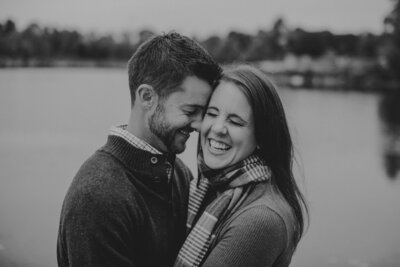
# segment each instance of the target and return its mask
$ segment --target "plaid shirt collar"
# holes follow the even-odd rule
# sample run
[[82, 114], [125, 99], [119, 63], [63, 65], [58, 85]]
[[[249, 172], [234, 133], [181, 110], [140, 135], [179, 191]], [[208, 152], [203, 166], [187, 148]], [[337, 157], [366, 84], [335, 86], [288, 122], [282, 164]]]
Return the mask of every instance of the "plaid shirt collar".
[[[135, 147], [142, 150], [149, 152], [153, 154], [159, 154], [157, 155], [164, 154], [149, 144], [145, 141], [139, 138], [126, 130], [127, 126], [128, 125], [121, 125], [119, 126], [115, 126], [111, 127], [110, 131], [110, 135], [117, 136], [122, 138], [130, 144]], [[167, 162], [167, 166], [166, 170], [167, 172], [168, 182], [170, 182], [172, 177], [173, 169], [173, 168], [170, 162]]]
[[115, 126], [111, 127], [110, 131], [110, 135], [118, 136], [122, 138], [128, 142], [130, 144], [135, 147], [149, 152], [153, 154], [162, 154], [161, 152], [149, 144], [145, 141], [137, 137], [133, 134], [129, 132], [126, 130], [127, 126], [128, 125], [122, 125], [118, 126]]

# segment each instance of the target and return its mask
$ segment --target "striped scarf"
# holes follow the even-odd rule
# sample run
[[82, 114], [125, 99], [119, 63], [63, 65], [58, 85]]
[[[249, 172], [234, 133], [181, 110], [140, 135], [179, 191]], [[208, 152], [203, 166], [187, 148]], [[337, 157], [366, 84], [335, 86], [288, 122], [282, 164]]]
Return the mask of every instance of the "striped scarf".
[[[270, 179], [271, 175], [270, 170], [259, 156], [253, 154], [244, 160], [229, 167], [221, 170], [212, 170], [206, 167], [203, 158], [199, 155], [199, 182], [195, 181], [191, 183], [187, 225], [188, 235], [179, 253], [174, 265], [175, 267], [198, 266], [202, 261], [208, 250], [210, 245], [215, 237], [215, 232], [217, 228], [229, 215], [233, 213], [236, 209], [248, 196], [248, 191], [244, 190], [244, 186], [251, 183], [264, 182]], [[217, 186], [222, 186], [226, 189], [209, 204], [196, 222], [194, 221], [202, 203], [209, 189]]]

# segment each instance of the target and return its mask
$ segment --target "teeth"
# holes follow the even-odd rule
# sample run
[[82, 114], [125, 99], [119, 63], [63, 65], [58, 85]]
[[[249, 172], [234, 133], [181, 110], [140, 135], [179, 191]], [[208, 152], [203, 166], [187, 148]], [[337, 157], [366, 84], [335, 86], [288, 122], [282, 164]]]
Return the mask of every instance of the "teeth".
[[190, 134], [190, 132], [188, 131], [182, 130], [180, 130], [178, 131], [184, 135], [189, 136]]
[[220, 142], [210, 139], [210, 146], [213, 148], [221, 150], [228, 150], [230, 147], [227, 145], [221, 142]]

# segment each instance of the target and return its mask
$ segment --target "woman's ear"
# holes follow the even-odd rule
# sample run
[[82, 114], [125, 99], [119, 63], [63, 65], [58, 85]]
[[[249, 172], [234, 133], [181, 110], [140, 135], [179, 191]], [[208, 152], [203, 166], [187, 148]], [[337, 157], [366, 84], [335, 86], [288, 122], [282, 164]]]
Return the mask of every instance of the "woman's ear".
[[158, 101], [158, 95], [157, 93], [151, 85], [146, 84], [142, 84], [137, 88], [136, 93], [136, 98], [139, 104], [145, 109], [151, 109], [152, 107], [157, 105]]

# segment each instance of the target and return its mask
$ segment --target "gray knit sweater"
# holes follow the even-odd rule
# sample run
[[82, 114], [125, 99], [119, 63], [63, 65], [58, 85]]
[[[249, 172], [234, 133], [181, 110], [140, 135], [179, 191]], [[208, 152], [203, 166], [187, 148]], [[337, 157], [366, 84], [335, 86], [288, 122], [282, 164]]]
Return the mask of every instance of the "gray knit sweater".
[[[61, 214], [57, 247], [58, 266], [116, 266], [120, 267], [145, 266], [172, 266], [179, 249], [185, 239], [185, 225], [187, 214], [187, 203], [191, 174], [189, 170], [180, 160], [173, 157], [168, 158], [164, 155], [157, 155], [135, 148], [122, 138], [115, 136], [109, 136], [106, 145], [98, 151], [84, 163], [74, 178], [65, 198]], [[174, 174], [172, 180], [168, 183], [166, 168], [167, 161], [171, 162], [174, 167]]]
[[[281, 194], [272, 186], [270, 182], [247, 185], [252, 188], [250, 194], [243, 202], [238, 209], [221, 223], [216, 232], [216, 236], [209, 249], [201, 265], [203, 267], [239, 267], [243, 266], [262, 267], [288, 267], [296, 246], [294, 239], [294, 235], [297, 227], [292, 210]], [[203, 208], [215, 198], [215, 194], [211, 194], [203, 205]]]

